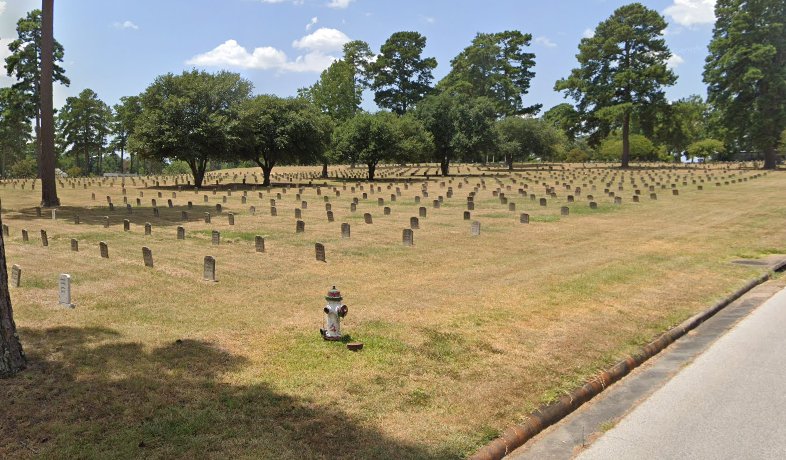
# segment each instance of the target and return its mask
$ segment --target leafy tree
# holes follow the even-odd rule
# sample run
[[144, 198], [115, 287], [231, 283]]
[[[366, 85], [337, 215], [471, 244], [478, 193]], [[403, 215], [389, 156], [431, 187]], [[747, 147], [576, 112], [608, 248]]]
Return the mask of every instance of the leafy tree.
[[359, 87], [361, 92], [364, 87], [368, 87], [370, 83], [369, 81], [372, 77], [370, 73], [371, 70], [370, 65], [373, 60], [373, 54], [367, 42], [359, 40], [354, 40], [344, 44], [343, 49], [344, 54], [343, 61], [351, 65], [353, 72], [353, 79], [356, 87]]
[[704, 159], [713, 158], [717, 159], [719, 155], [723, 155], [725, 152], [725, 147], [723, 142], [715, 139], [704, 139], [691, 143], [686, 149], [686, 153], [689, 158], [694, 158], [696, 157]]
[[467, 157], [477, 155], [483, 152], [492, 150], [496, 144], [496, 133], [494, 129], [494, 124], [496, 117], [496, 107], [493, 101], [485, 97], [471, 98], [464, 95], [447, 92], [427, 96], [417, 107], [416, 115], [433, 137], [435, 160], [440, 163], [441, 173], [446, 177], [449, 173], [450, 162], [461, 156]]
[[531, 80], [534, 76], [535, 54], [525, 52], [525, 48], [529, 46], [532, 38], [531, 34], [525, 34], [519, 31], [505, 31], [497, 33], [478, 33], [470, 45], [451, 61], [452, 71], [438, 84], [441, 90], [460, 93], [470, 97], [485, 97], [495, 102], [498, 115], [513, 115], [536, 114], [542, 105], [525, 106], [523, 99], [530, 87]]
[[715, 7], [716, 21], [704, 72], [704, 80], [708, 85], [708, 100], [721, 111], [724, 126], [731, 136], [741, 144], [750, 146], [764, 152], [764, 169], [776, 168], [776, 150], [781, 132], [786, 128], [786, 3], [782, 0], [718, 0]]
[[18, 90], [11, 87], [0, 88], [0, 176], [5, 176], [8, 172], [7, 167], [14, 163], [24, 155], [27, 143], [32, 139], [30, 135], [29, 102]]
[[360, 109], [363, 88], [355, 84], [355, 70], [350, 62], [339, 60], [331, 64], [321, 75], [319, 81], [309, 88], [299, 90], [299, 95], [308, 100], [338, 123], [344, 122], [354, 116]]
[[563, 132], [569, 141], [573, 142], [581, 131], [582, 133], [581, 119], [580, 115], [571, 104], [565, 103], [561, 103], [551, 108], [543, 114], [543, 120], [549, 123]]
[[362, 112], [335, 129], [333, 136], [333, 154], [336, 161], [355, 163], [365, 163], [368, 169], [368, 179], [373, 181], [377, 165], [381, 162], [405, 162], [431, 148], [431, 139], [429, 135], [415, 119], [409, 116], [401, 116], [388, 112], [379, 112], [372, 114]]
[[[659, 159], [658, 150], [651, 140], [640, 134], [631, 134], [629, 137], [629, 146], [630, 158], [635, 161], [655, 161]], [[623, 140], [620, 136], [615, 134], [606, 139], [600, 146], [595, 159], [603, 161], [619, 161], [621, 152]]]
[[581, 39], [578, 57], [579, 67], [572, 70], [570, 77], [556, 82], [555, 90], [565, 92], [577, 101], [577, 109], [583, 118], [594, 121], [603, 120], [614, 125], [621, 124], [622, 132], [621, 155], [621, 167], [628, 167], [631, 155], [630, 147], [631, 119], [634, 114], [642, 114], [656, 104], [663, 104], [665, 100], [663, 86], [673, 85], [677, 78], [666, 66], [671, 54], [663, 38], [663, 31], [666, 27], [666, 22], [660, 14], [636, 2], [619, 8], [609, 18], [598, 25], [594, 37]]
[[[40, 156], [41, 110], [41, 89], [42, 66], [45, 61], [42, 56], [43, 27], [42, 18], [42, 10], [35, 10], [31, 11], [17, 22], [17, 38], [8, 44], [10, 55], [5, 58], [7, 75], [18, 80], [12, 87], [24, 94], [30, 103], [31, 117], [35, 119], [35, 130]], [[52, 59], [51, 81], [58, 82], [66, 86], [71, 83], [65, 75], [65, 70], [58, 64], [63, 62], [64, 50], [61, 44], [51, 37], [51, 21], [50, 19], [49, 35], [51, 39]], [[52, 12], [52, 0], [45, 0], [42, 6], [47, 6], [48, 12]]]
[[375, 102], [381, 107], [388, 108], [401, 116], [414, 106], [431, 91], [432, 71], [438, 65], [435, 58], [421, 58], [427, 38], [416, 32], [396, 32], [382, 45], [380, 54], [375, 62], [369, 64], [370, 72], [373, 76], [370, 87], [375, 93]]
[[267, 95], [261, 95], [242, 103], [240, 110], [240, 122], [238, 126], [238, 136], [241, 140], [240, 146], [241, 158], [253, 161], [262, 168], [264, 179], [263, 185], [270, 185], [271, 170], [277, 165], [283, 163], [307, 164], [322, 159], [329, 144], [332, 127], [331, 120], [306, 100], [301, 98], [288, 99]]
[[496, 123], [495, 128], [499, 137], [499, 149], [505, 156], [509, 170], [513, 170], [514, 161], [535, 157], [545, 160], [552, 159], [561, 146], [565, 144], [566, 140], [563, 133], [547, 121], [533, 118], [525, 118], [513, 116], [501, 120]]
[[[76, 97], [69, 97], [58, 115], [57, 121], [59, 136], [60, 149], [67, 155], [72, 155], [75, 159], [75, 166], [80, 167], [84, 174], [89, 175], [95, 169], [97, 173], [101, 174], [101, 161], [106, 143], [106, 137], [109, 133], [112, 113], [108, 105], [99, 99], [96, 93], [90, 89], [85, 89]], [[93, 157], [97, 160], [98, 164], [94, 164]], [[83, 163], [79, 162], [80, 157], [84, 159]]]
[[681, 99], [663, 107], [662, 111], [658, 115], [658, 119], [655, 131], [655, 139], [662, 144], [674, 155], [678, 157], [685, 151], [690, 144], [704, 137], [707, 131], [707, 117], [708, 107], [701, 97], [696, 95]]
[[16, 161], [10, 168], [9, 172], [12, 177], [19, 178], [35, 178], [38, 174], [38, 165], [36, 159], [31, 156], [25, 156]]
[[237, 74], [223, 71], [213, 74], [192, 69], [179, 75], [168, 74], [157, 77], [141, 96], [142, 111], [137, 119], [127, 147], [143, 157], [159, 160], [182, 160], [189, 164], [194, 178], [194, 185], [201, 188], [209, 159], [223, 159], [230, 155], [237, 143], [238, 115], [240, 104], [251, 96], [252, 84]]
[[[120, 104], [114, 105], [114, 114], [111, 126], [112, 133], [114, 137], [109, 149], [115, 151], [120, 150], [120, 172], [124, 172], [123, 169], [124, 156], [128, 146], [128, 141], [135, 128], [137, 118], [140, 116], [142, 110], [141, 103], [141, 98], [138, 96], [125, 96], [120, 99]], [[129, 156], [129, 172], [133, 172], [133, 155], [130, 151]]]

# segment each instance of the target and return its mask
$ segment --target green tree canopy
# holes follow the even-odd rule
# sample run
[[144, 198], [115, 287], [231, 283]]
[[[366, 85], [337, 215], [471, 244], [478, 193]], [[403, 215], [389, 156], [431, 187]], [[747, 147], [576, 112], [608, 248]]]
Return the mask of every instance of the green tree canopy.
[[179, 75], [168, 74], [157, 77], [141, 96], [142, 109], [129, 140], [129, 148], [142, 156], [155, 159], [180, 160], [188, 163], [194, 177], [194, 186], [201, 187], [209, 159], [222, 159], [230, 156], [237, 144], [239, 104], [251, 97], [252, 84], [237, 74], [223, 71], [213, 74], [192, 69]]
[[[120, 150], [120, 158], [121, 172], [123, 172], [123, 161], [124, 155], [128, 147], [128, 141], [135, 128], [136, 122], [142, 111], [141, 98], [138, 96], [125, 96], [120, 98], [120, 103], [114, 105], [114, 115], [111, 126], [114, 138], [109, 148], [114, 152]], [[130, 156], [129, 172], [133, 172], [133, 155]]]
[[[81, 168], [82, 172], [86, 175], [90, 174], [96, 165], [95, 171], [101, 173], [100, 165], [93, 162], [93, 157], [100, 161], [106, 142], [106, 138], [110, 131], [110, 125], [112, 118], [112, 112], [108, 105], [99, 99], [96, 93], [90, 89], [85, 89], [76, 97], [69, 97], [57, 117], [58, 141], [60, 149], [64, 154], [74, 156], [76, 166]], [[85, 159], [82, 164], [79, 159]]]
[[495, 149], [497, 139], [494, 124], [496, 117], [496, 104], [486, 97], [472, 98], [464, 95], [451, 93], [447, 91], [428, 96], [417, 106], [416, 115], [426, 129], [433, 136], [435, 160], [440, 163], [441, 172], [446, 177], [449, 173], [449, 164], [459, 157], [470, 158]]
[[666, 147], [675, 157], [681, 155], [689, 145], [707, 135], [707, 118], [709, 107], [700, 96], [696, 95], [680, 99], [663, 107], [659, 113], [655, 129], [655, 140]]
[[318, 109], [303, 98], [288, 99], [267, 95], [260, 95], [244, 102], [240, 108], [240, 122], [238, 126], [238, 136], [240, 140], [239, 152], [242, 158], [253, 161], [262, 168], [264, 177], [263, 185], [270, 185], [270, 174], [274, 166], [284, 163], [291, 164], [309, 164], [322, 158], [330, 142], [332, 124], [329, 117], [321, 113]]
[[512, 171], [515, 160], [525, 160], [534, 157], [550, 161], [566, 142], [565, 135], [549, 122], [541, 119], [514, 116], [504, 118], [496, 123], [495, 128], [499, 137], [499, 149], [505, 156], [508, 167]]
[[663, 104], [665, 100], [663, 87], [676, 83], [676, 76], [666, 66], [671, 54], [662, 36], [667, 23], [660, 14], [636, 2], [619, 8], [609, 18], [598, 25], [593, 37], [581, 39], [578, 56], [579, 67], [572, 70], [570, 76], [556, 83], [555, 89], [566, 93], [577, 101], [577, 109], [587, 125], [599, 129], [603, 123], [622, 127], [621, 166], [628, 167], [631, 154], [629, 140], [632, 114], [641, 114], [652, 109], [652, 105]]
[[786, 128], [786, 3], [782, 0], [718, 0], [715, 7], [716, 21], [704, 72], [704, 80], [708, 85], [708, 101], [719, 109], [728, 134], [743, 148], [753, 148], [764, 152], [765, 158], [764, 167], [771, 170], [776, 167], [776, 150], [781, 132]]
[[381, 162], [405, 162], [415, 159], [424, 152], [428, 152], [431, 148], [431, 137], [417, 120], [410, 116], [399, 116], [393, 113], [381, 111], [373, 114], [365, 113], [360, 113], [342, 125], [336, 128], [333, 135], [333, 150], [334, 160], [338, 162], [359, 163], [367, 164], [368, 172], [368, 180], [374, 180], [377, 165]]
[[561, 103], [546, 111], [543, 115], [543, 120], [549, 123], [553, 126], [562, 131], [568, 140], [573, 142], [582, 130], [582, 124], [580, 115], [572, 105], [568, 103]]
[[[658, 150], [651, 140], [640, 134], [631, 134], [629, 138], [630, 158], [635, 161], [656, 161], [659, 159]], [[622, 150], [622, 138], [617, 134], [613, 134], [602, 143], [598, 149], [595, 159], [603, 161], [619, 161]]]
[[0, 88], [0, 176], [6, 176], [9, 166], [24, 157], [27, 144], [31, 140], [30, 129], [29, 109], [30, 101], [20, 91], [12, 87]]
[[[29, 117], [36, 120], [35, 128], [36, 133], [40, 133], [40, 103], [41, 99], [40, 88], [41, 73], [42, 17], [42, 11], [37, 9], [31, 11], [17, 22], [17, 38], [9, 43], [8, 48], [11, 54], [5, 58], [7, 75], [17, 80], [13, 87], [24, 95], [29, 101]], [[64, 48], [56, 39], [53, 43], [53, 81], [68, 86], [71, 82], [65, 75], [65, 69], [58, 64], [63, 62]]]
[[723, 142], [715, 139], [704, 139], [691, 143], [686, 149], [686, 153], [689, 158], [693, 158], [697, 157], [705, 160], [711, 158], [716, 159], [725, 153], [725, 147]]
[[529, 46], [532, 38], [531, 34], [525, 34], [519, 31], [505, 31], [497, 33], [478, 33], [470, 45], [451, 61], [452, 71], [439, 83], [439, 89], [463, 94], [470, 97], [485, 97], [494, 102], [498, 116], [511, 115], [536, 114], [540, 109], [541, 105], [525, 106], [523, 99], [530, 87], [530, 83], [535, 74], [532, 70], [535, 65], [535, 54], [526, 52], [525, 48]]
[[332, 63], [326, 70], [322, 72], [319, 80], [313, 86], [299, 90], [299, 95], [311, 102], [323, 112], [328, 115], [337, 123], [342, 123], [356, 114], [360, 109], [363, 88], [356, 83], [355, 69], [352, 64], [344, 60], [339, 60]]
[[432, 71], [437, 65], [436, 58], [422, 58], [421, 56], [426, 44], [426, 38], [417, 32], [396, 32], [382, 45], [380, 53], [375, 62], [369, 64], [370, 73], [373, 77], [370, 86], [375, 94], [375, 101], [380, 107], [387, 108], [400, 115], [405, 113], [413, 107], [431, 91]]

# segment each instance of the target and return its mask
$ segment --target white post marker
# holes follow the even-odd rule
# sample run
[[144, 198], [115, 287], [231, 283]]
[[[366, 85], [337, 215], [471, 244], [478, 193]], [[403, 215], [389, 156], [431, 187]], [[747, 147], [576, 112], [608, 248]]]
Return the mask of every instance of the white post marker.
[[60, 305], [69, 308], [74, 308], [76, 305], [71, 302], [71, 276], [68, 274], [61, 274], [59, 280], [59, 301]]

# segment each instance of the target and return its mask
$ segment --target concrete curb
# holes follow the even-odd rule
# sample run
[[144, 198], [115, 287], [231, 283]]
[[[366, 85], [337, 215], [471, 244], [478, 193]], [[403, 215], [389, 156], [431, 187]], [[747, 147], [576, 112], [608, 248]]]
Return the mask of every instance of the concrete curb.
[[542, 406], [528, 416], [524, 423], [515, 425], [505, 430], [501, 436], [483, 447], [468, 459], [473, 460], [496, 460], [501, 459], [531, 439], [547, 427], [557, 422], [603, 391], [607, 387], [625, 376], [637, 367], [681, 337], [757, 286], [771, 279], [774, 272], [782, 270], [786, 267], [786, 258], [769, 268], [768, 272], [752, 280], [708, 309], [693, 316], [677, 326], [669, 330], [634, 354], [619, 362], [579, 388], [554, 403]]

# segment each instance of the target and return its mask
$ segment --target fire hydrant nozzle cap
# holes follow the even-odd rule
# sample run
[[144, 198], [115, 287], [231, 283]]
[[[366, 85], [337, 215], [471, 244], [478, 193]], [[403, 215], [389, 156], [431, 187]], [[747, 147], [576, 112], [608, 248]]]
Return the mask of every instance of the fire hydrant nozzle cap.
[[343, 299], [340, 292], [336, 288], [334, 285], [332, 289], [328, 291], [326, 298], [326, 300], [331, 301], [339, 301], [343, 300]]

